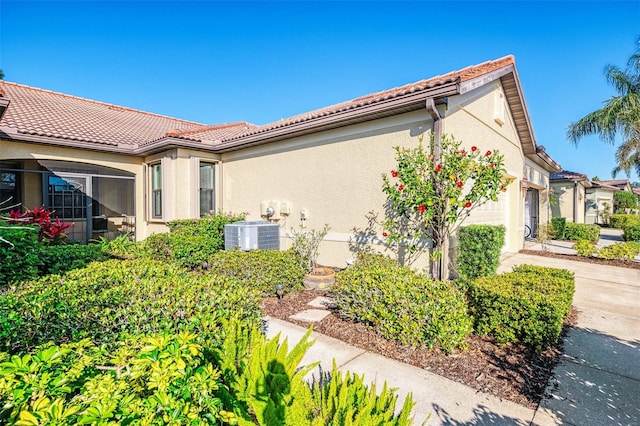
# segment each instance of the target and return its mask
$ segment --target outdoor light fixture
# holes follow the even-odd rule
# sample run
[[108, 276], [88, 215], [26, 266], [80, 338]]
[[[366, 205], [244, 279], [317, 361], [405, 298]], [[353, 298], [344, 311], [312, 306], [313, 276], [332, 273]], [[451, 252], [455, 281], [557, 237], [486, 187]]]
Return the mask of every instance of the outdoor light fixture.
[[284, 285], [280, 284], [279, 284], [275, 286], [276, 293], [278, 297], [279, 301], [279, 304], [282, 304], [282, 300], [284, 291]]

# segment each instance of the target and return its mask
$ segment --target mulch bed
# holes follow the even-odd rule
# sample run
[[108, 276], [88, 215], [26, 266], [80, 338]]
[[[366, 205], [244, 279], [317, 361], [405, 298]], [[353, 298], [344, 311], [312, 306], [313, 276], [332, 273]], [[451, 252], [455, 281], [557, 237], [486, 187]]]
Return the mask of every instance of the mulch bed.
[[[318, 323], [314, 324], [314, 331], [333, 337], [352, 345], [383, 356], [416, 366], [483, 392], [535, 409], [544, 396], [544, 392], [553, 369], [562, 353], [562, 341], [569, 327], [576, 324], [577, 310], [573, 309], [565, 324], [560, 343], [538, 354], [521, 344], [498, 345], [493, 338], [472, 335], [467, 338], [468, 348], [465, 352], [452, 355], [448, 355], [437, 349], [432, 350], [411, 348], [383, 338], [374, 331], [363, 325], [338, 317], [335, 311]], [[277, 298], [264, 298], [263, 303], [264, 313], [268, 316], [288, 321], [306, 327], [310, 324], [289, 319], [292, 314], [311, 308], [306, 304], [318, 296], [331, 296], [328, 291], [306, 290], [285, 295], [280, 305]]]
[[561, 254], [548, 251], [536, 250], [520, 250], [519, 253], [533, 255], [548, 257], [581, 262], [596, 264], [634, 269], [640, 269], [640, 262], [620, 260], [612, 260], [593, 257], [581, 257], [576, 255], [566, 254]]

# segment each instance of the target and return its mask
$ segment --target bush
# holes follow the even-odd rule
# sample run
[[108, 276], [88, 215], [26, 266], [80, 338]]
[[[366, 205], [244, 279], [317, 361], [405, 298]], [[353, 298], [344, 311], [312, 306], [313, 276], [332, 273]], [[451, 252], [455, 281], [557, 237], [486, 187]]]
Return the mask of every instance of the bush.
[[96, 241], [101, 247], [102, 251], [112, 257], [123, 259], [131, 259], [143, 257], [145, 256], [145, 252], [144, 243], [135, 241], [130, 233], [125, 233], [111, 240], [101, 237]]
[[336, 284], [333, 291], [339, 315], [370, 326], [383, 336], [397, 341], [405, 345], [431, 347], [438, 346], [447, 352], [466, 348], [465, 338], [471, 331], [471, 320], [468, 315], [464, 295], [448, 282], [437, 282], [399, 265], [391, 259], [372, 254], [361, 254], [355, 265], [336, 274]]
[[156, 234], [147, 238], [145, 247], [151, 257], [158, 260], [171, 260], [186, 268], [195, 269], [208, 268], [207, 261], [211, 256], [224, 248], [224, 225], [244, 219], [244, 215], [236, 215], [219, 213], [198, 219], [177, 220], [166, 223], [171, 233]]
[[640, 224], [636, 224], [638, 225], [633, 225], [625, 228], [623, 234], [625, 241], [640, 241]]
[[595, 255], [597, 251], [596, 246], [591, 241], [585, 240], [579, 240], [571, 247], [576, 250], [578, 256], [583, 257], [590, 257]]
[[259, 299], [256, 293], [245, 288], [233, 278], [212, 275], [204, 277], [189, 273], [176, 266], [147, 259], [137, 260], [111, 260], [89, 264], [86, 268], [73, 270], [63, 275], [50, 275], [24, 284], [22, 288], [8, 291], [0, 296], [0, 350], [16, 353], [49, 341], [60, 343], [89, 338], [97, 344], [106, 344], [110, 347], [127, 336], [169, 331], [186, 331], [198, 333], [204, 338], [215, 338], [219, 330], [220, 320], [236, 312], [246, 323], [259, 324]]
[[630, 214], [614, 214], [610, 216], [610, 228], [624, 229], [628, 227], [633, 226], [640, 224], [640, 215]]
[[103, 261], [108, 259], [108, 255], [104, 253], [101, 246], [93, 244], [89, 245], [79, 244], [71, 245], [44, 246], [41, 250], [41, 258], [43, 265], [39, 267], [40, 275], [57, 274], [84, 267], [89, 263], [95, 261]]
[[244, 326], [234, 320], [224, 323], [225, 334], [220, 349], [203, 345], [195, 334], [187, 333], [157, 335], [129, 342], [112, 354], [106, 354], [87, 340], [59, 346], [42, 347], [23, 357], [0, 353], [0, 424], [249, 424], [270, 425], [379, 424], [403, 426], [411, 424], [410, 415], [413, 404], [410, 394], [396, 415], [396, 394], [385, 386], [378, 396], [373, 385], [369, 390], [360, 376], [343, 376], [335, 367], [330, 375], [310, 388], [303, 377], [316, 365], [299, 366], [309, 346], [309, 331], [290, 352], [286, 342], [278, 344], [279, 336], [267, 341], [258, 330]]
[[499, 264], [500, 253], [504, 244], [505, 234], [505, 230], [504, 226], [481, 225], [472, 225], [461, 227], [458, 232], [458, 249], [457, 266], [459, 275], [463, 278], [474, 279], [480, 276], [493, 275], [496, 271]]
[[209, 259], [210, 272], [236, 278], [245, 286], [259, 291], [264, 295], [275, 295], [275, 285], [283, 284], [285, 293], [302, 290], [305, 270], [292, 250], [285, 251], [267, 250], [254, 250], [246, 252], [235, 250], [219, 251]]
[[610, 245], [604, 247], [600, 249], [598, 253], [598, 257], [605, 259], [614, 260], [625, 260], [630, 261], [634, 260], [636, 255], [640, 254], [640, 247], [632, 242], [626, 242], [622, 243], [617, 243]]
[[560, 240], [564, 240], [565, 238], [566, 222], [566, 218], [560, 217], [553, 217], [551, 220], [551, 230], [553, 239]]
[[614, 213], [624, 213], [625, 209], [638, 209], [638, 198], [634, 193], [626, 191], [619, 191], [614, 194]]
[[560, 336], [564, 320], [569, 313], [575, 288], [574, 277], [571, 272], [559, 269], [524, 265], [514, 268], [513, 272], [491, 277], [481, 277], [472, 282], [469, 291], [471, 310], [475, 320], [475, 329], [478, 334], [493, 335], [500, 344], [519, 341], [539, 350], [557, 342]]
[[41, 243], [38, 240], [38, 229], [33, 227], [25, 227], [0, 228], [0, 237], [6, 241], [0, 240], [0, 286], [4, 286], [8, 284], [35, 278], [38, 274], [38, 268], [44, 264], [40, 258]]
[[595, 224], [586, 224], [570, 222], [567, 222], [565, 229], [565, 237], [564, 239], [572, 241], [586, 240], [595, 243], [599, 240], [600, 232], [600, 227]]

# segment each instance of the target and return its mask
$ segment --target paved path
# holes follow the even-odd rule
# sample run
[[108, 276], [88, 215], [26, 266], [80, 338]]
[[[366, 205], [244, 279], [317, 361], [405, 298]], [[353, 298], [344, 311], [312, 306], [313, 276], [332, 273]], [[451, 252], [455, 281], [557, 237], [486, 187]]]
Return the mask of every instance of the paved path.
[[564, 344], [565, 354], [556, 369], [547, 389], [549, 397], [543, 401], [534, 418], [535, 424], [606, 425], [640, 425], [640, 270], [614, 267], [528, 255], [517, 254], [503, 260], [498, 272], [510, 271], [513, 266], [519, 264], [530, 264], [568, 269], [576, 274], [576, 291], [573, 304], [579, 310], [577, 326], [569, 332]]

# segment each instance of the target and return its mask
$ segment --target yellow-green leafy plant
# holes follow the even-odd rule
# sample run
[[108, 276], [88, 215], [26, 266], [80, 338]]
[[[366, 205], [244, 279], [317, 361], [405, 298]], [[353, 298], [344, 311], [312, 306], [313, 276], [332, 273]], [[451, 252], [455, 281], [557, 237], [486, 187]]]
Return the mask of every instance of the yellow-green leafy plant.
[[596, 246], [591, 241], [587, 240], [579, 240], [571, 247], [576, 250], [578, 256], [583, 257], [591, 257], [596, 255], [598, 251]]

